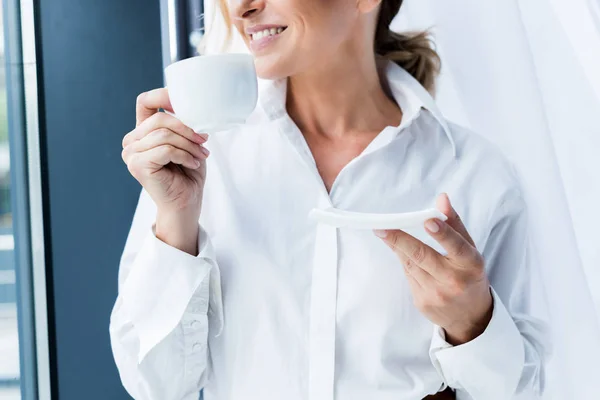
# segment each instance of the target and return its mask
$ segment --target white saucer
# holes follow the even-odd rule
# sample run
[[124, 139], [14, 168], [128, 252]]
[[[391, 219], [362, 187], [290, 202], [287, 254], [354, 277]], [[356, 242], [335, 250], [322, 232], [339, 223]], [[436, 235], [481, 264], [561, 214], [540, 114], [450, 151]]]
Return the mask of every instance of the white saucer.
[[446, 216], [438, 210], [433, 208], [415, 212], [389, 214], [363, 213], [347, 211], [334, 208], [326, 209], [313, 209], [309, 214], [309, 218], [320, 223], [340, 228], [365, 229], [394, 230], [396, 229], [401, 230], [422, 227], [426, 220], [437, 218], [443, 221], [447, 220]]

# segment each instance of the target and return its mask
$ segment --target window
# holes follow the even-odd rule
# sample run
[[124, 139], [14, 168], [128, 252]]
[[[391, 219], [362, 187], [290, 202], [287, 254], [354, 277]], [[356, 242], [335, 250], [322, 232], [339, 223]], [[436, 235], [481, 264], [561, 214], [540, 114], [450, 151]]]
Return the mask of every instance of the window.
[[[110, 352], [108, 317], [116, 295], [118, 261], [139, 192], [139, 185], [131, 178], [119, 157], [122, 134], [131, 128], [132, 108], [136, 94], [162, 84], [159, 2], [152, 7], [144, 0], [129, 0], [125, 2], [89, 2], [73, 8], [71, 0], [0, 0], [0, 396], [0, 400], [47, 400], [51, 398], [127, 399]], [[112, 99], [94, 108], [80, 106], [90, 101], [90, 93], [105, 93]], [[94, 360], [90, 368], [80, 368], [83, 347], [87, 357]], [[100, 185], [119, 196], [97, 196]], [[84, 212], [75, 206], [89, 204], [95, 212]], [[91, 37], [102, 48], [101, 52], [89, 45]], [[91, 394], [88, 389], [95, 385], [103, 388]], [[94, 79], [90, 80], [90, 65], [94, 65]], [[88, 126], [83, 136], [79, 127]], [[78, 248], [77, 256], [68, 250]], [[103, 254], [91, 259], [88, 254]], [[88, 164], [88, 168], [73, 168]]]
[[11, 197], [11, 159], [10, 155], [7, 101], [5, 42], [2, 8], [0, 8], [0, 398], [9, 400], [20, 399], [19, 338], [17, 320], [17, 293], [14, 248], [13, 225]]

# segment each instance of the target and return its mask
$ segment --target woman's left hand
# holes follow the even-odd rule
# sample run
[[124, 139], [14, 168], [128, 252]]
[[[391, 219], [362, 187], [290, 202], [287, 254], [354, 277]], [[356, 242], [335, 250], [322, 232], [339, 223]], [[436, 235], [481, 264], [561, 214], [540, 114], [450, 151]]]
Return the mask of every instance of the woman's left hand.
[[448, 252], [447, 256], [443, 256], [427, 245], [401, 230], [375, 231], [398, 256], [403, 264], [414, 298], [415, 305], [428, 319], [445, 330], [447, 342], [454, 345], [463, 344], [479, 336], [486, 328], [491, 318], [493, 309], [493, 301], [490, 290], [490, 285], [484, 269], [484, 260], [456, 212], [452, 207], [447, 195], [443, 194], [438, 198], [437, 208], [449, 218], [445, 223], [436, 219], [425, 222], [426, 231]]

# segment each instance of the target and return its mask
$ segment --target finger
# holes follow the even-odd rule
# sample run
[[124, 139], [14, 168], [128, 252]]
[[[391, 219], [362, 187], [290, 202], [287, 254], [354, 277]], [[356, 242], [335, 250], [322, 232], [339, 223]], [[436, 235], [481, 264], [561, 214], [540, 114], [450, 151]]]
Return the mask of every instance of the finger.
[[419, 266], [413, 261], [405, 255], [400, 255], [400, 260], [404, 268], [405, 273], [409, 279], [409, 284], [411, 279], [421, 288], [429, 287], [436, 282], [434, 278], [426, 271]]
[[479, 253], [475, 247], [464, 237], [456, 231], [453, 227], [446, 223], [437, 219], [432, 219], [425, 222], [425, 227], [428, 233], [446, 250], [448, 258], [455, 261], [460, 265], [471, 265], [475, 262], [479, 262]]
[[460, 217], [456, 211], [452, 206], [449, 198], [447, 194], [444, 193], [437, 197], [436, 208], [448, 217], [447, 224], [451, 226], [454, 230], [464, 237], [471, 245], [475, 246], [474, 242], [463, 223]]
[[405, 232], [400, 230], [390, 230], [386, 231], [375, 231], [376, 235], [383, 239], [386, 244], [395, 251], [399, 257], [405, 256], [409, 258], [416, 264], [433, 276], [443, 277], [444, 273], [441, 266], [442, 256], [432, 248]]
[[130, 157], [130, 162], [134, 162], [139, 163], [142, 168], [147, 168], [153, 170], [157, 170], [170, 163], [177, 164], [190, 169], [195, 170], [201, 166], [201, 161], [196, 159], [193, 155], [186, 151], [182, 150], [170, 145], [165, 145], [153, 148], [145, 152], [136, 153], [135, 157]]
[[414, 296], [419, 292], [424, 290], [423, 286], [408, 272], [405, 266], [404, 270], [407, 281]]
[[172, 112], [174, 112], [173, 108], [171, 104], [167, 89], [165, 88], [159, 88], [141, 94], [137, 97], [136, 104], [136, 126], [140, 124], [149, 117], [157, 113], [160, 108]]
[[209, 154], [208, 150], [201, 145], [190, 141], [182, 136], [164, 128], [153, 131], [142, 139], [134, 142], [127, 146], [123, 151], [123, 159], [127, 162], [128, 157], [133, 154], [147, 151], [154, 148], [164, 145], [169, 145], [188, 152], [193, 155], [196, 159], [205, 159]]
[[184, 137], [189, 140], [199, 144], [205, 143], [208, 139], [208, 135], [204, 133], [200, 134], [195, 133], [192, 129], [188, 127], [176, 118], [165, 113], [158, 113], [148, 118], [123, 138], [123, 147], [127, 146], [136, 140], [140, 140], [147, 135], [156, 130], [163, 128], [168, 129]]

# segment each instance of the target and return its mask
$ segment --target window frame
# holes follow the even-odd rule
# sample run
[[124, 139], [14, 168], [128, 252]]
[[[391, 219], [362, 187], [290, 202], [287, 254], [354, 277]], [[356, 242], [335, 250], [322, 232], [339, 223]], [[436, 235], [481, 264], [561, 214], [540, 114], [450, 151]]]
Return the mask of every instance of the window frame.
[[14, 253], [17, 291], [17, 316], [19, 343], [21, 399], [26, 400], [51, 400], [51, 390], [46, 269], [45, 255], [43, 195], [39, 127], [38, 84], [38, 68], [36, 53], [36, 36], [35, 0], [3, 0], [4, 33], [6, 62], [7, 110], [9, 129], [9, 146], [11, 158], [11, 204], [13, 217]]

